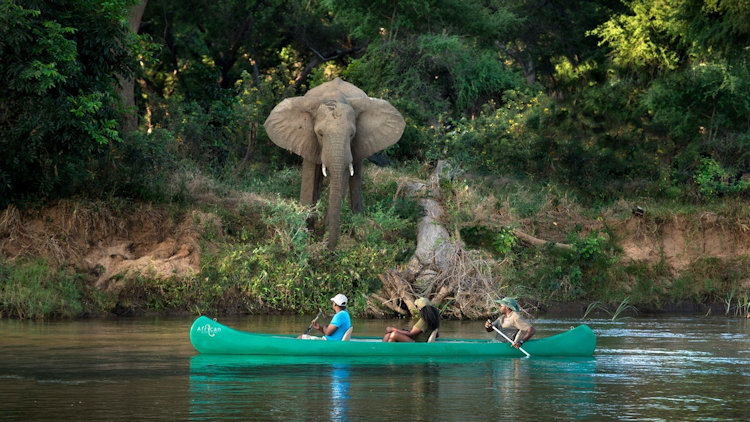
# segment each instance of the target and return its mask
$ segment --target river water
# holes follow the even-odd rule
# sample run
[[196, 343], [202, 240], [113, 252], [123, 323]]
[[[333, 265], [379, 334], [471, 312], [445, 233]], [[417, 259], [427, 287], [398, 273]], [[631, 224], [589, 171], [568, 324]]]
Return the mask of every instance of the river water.
[[[750, 319], [682, 316], [585, 321], [597, 334], [597, 349], [592, 359], [507, 358], [476, 360], [459, 357], [439, 361], [279, 359], [198, 356], [190, 344], [188, 334], [193, 318], [150, 318], [48, 322], [0, 320], [0, 421], [71, 420], [388, 420], [485, 421], [509, 418], [519, 420], [750, 420]], [[298, 316], [220, 318], [224, 324], [242, 330], [278, 333], [302, 332], [311, 318]], [[488, 335], [478, 321], [442, 321], [440, 331], [442, 337], [482, 338]], [[582, 322], [576, 319], [539, 318], [534, 321], [538, 337], [553, 335]], [[409, 321], [354, 320], [355, 335], [381, 335], [386, 325], [407, 326]]]

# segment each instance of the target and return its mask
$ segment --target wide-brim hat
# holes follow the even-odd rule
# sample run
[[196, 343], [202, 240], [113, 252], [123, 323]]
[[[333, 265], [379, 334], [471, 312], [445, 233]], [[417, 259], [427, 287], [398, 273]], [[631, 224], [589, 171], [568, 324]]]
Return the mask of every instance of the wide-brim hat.
[[499, 304], [504, 305], [517, 312], [519, 311], [519, 308], [517, 303], [516, 300], [510, 297], [505, 297], [505, 298], [494, 301]]
[[427, 298], [423, 297], [419, 297], [414, 303], [417, 308], [418, 311], [427, 306], [431, 305], [430, 301]]

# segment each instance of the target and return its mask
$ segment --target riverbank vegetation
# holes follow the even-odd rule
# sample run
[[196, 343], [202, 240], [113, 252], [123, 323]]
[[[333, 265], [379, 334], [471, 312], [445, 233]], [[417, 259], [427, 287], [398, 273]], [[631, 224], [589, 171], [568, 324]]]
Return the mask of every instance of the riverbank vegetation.
[[[515, 295], [532, 314], [554, 309], [555, 304], [576, 304], [581, 315], [604, 303], [619, 314], [623, 303], [641, 310], [710, 309], [729, 315], [747, 315], [750, 293], [750, 120], [749, 8], [744, 3], [680, 0], [667, 5], [654, 0], [553, 2], [515, 1], [358, 2], [234, 0], [220, 3], [165, 0], [0, 1], [0, 149], [0, 317], [36, 318], [152, 312], [229, 313], [314, 312], [336, 293], [347, 292], [353, 313], [366, 315], [387, 271], [408, 266], [414, 253], [422, 193], [403, 195], [407, 181], [426, 182], [438, 161], [451, 163], [439, 184], [444, 226], [492, 282], [492, 288], [470, 292], [478, 296]], [[364, 167], [364, 214], [352, 215], [343, 207], [342, 237], [335, 253], [325, 249], [325, 224], [308, 225], [311, 215], [325, 216], [326, 194], [314, 209], [299, 206], [299, 159], [271, 143], [262, 125], [274, 105], [336, 76], [394, 104], [407, 121], [402, 139]], [[475, 317], [459, 311], [449, 295], [439, 304], [445, 315]]]

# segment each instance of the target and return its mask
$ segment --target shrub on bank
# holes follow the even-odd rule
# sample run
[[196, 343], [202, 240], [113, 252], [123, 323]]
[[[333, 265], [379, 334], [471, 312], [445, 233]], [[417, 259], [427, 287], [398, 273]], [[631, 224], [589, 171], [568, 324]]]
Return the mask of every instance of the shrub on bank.
[[56, 270], [52, 268], [42, 259], [11, 263], [5, 262], [0, 262], [0, 317], [5, 316], [23, 319], [40, 319], [48, 317], [77, 317], [87, 309], [83, 281], [79, 275], [65, 270]]

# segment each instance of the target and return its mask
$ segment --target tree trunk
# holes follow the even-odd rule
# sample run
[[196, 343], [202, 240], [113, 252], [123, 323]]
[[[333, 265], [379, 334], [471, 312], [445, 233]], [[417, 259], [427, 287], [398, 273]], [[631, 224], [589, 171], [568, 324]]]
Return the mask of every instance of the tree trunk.
[[244, 168], [249, 162], [252, 156], [253, 148], [257, 135], [258, 123], [254, 121], [251, 125], [250, 131], [248, 135], [248, 142], [244, 156], [241, 165]]
[[[133, 76], [126, 77], [118, 76], [120, 84], [119, 91], [123, 103], [125, 107], [125, 112], [121, 126], [122, 132], [131, 132], [136, 130], [138, 126], [138, 117], [135, 108], [135, 86]], [[139, 29], [143, 14], [145, 10], [148, 0], [142, 0], [130, 10], [128, 17], [130, 28], [133, 33], [138, 34]]]

